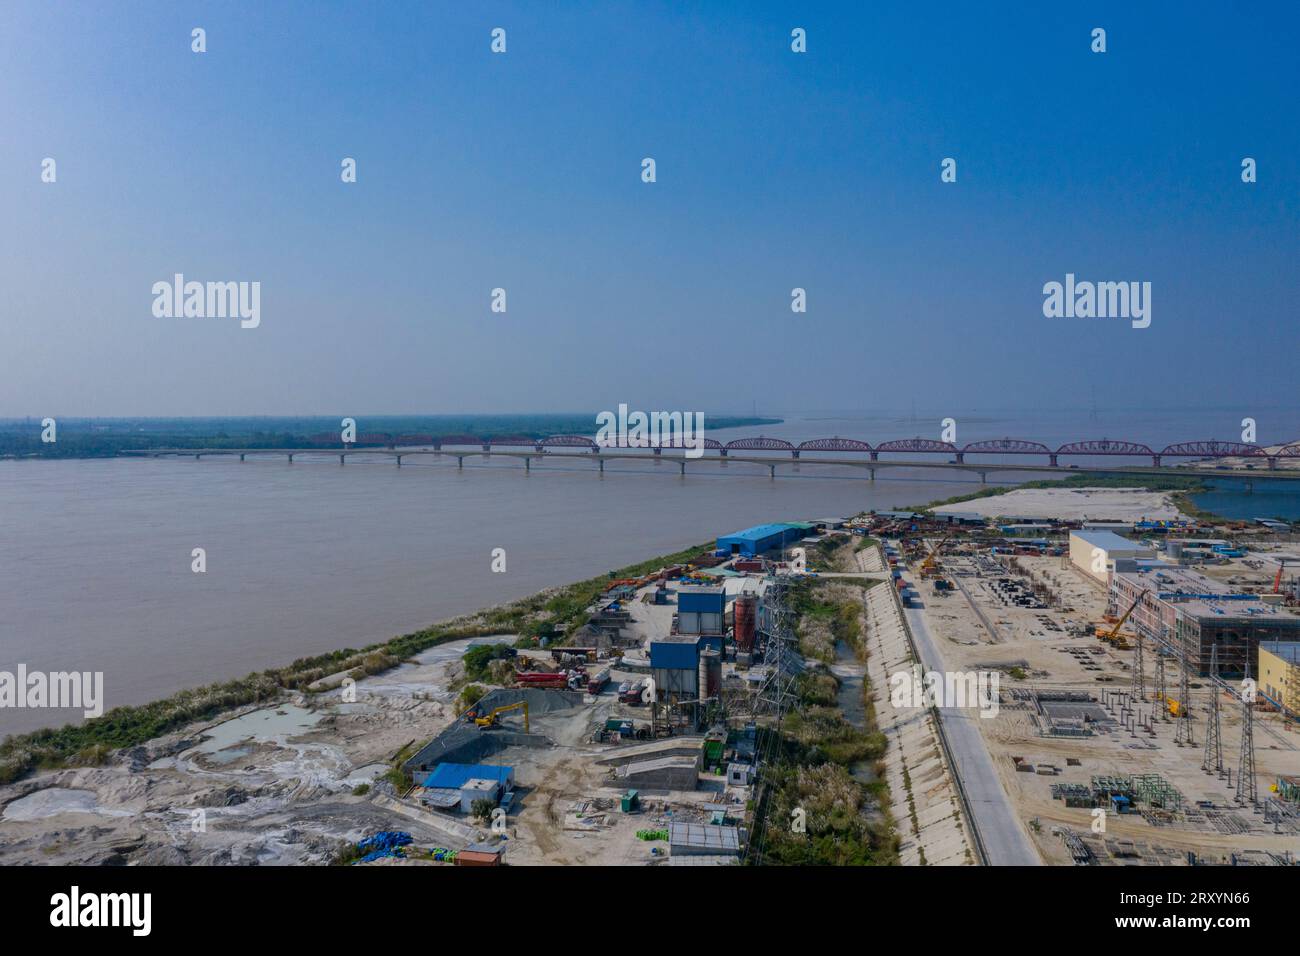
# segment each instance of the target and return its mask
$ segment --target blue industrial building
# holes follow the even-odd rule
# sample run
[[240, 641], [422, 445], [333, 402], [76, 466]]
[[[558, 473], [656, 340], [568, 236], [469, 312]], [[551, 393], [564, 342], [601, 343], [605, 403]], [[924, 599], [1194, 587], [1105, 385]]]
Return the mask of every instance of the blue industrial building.
[[444, 762], [438, 764], [426, 778], [423, 784], [426, 788], [461, 789], [471, 780], [486, 780], [494, 782], [507, 789], [513, 787], [514, 775], [514, 767], [479, 764], [465, 764]]
[[678, 589], [678, 632], [684, 634], [721, 634], [725, 632], [725, 618], [726, 596], [724, 587], [717, 585], [683, 585]]
[[759, 525], [717, 538], [717, 548], [730, 554], [751, 557], [775, 549], [784, 547], [809, 535], [814, 530], [814, 526], [808, 523], [787, 522]]

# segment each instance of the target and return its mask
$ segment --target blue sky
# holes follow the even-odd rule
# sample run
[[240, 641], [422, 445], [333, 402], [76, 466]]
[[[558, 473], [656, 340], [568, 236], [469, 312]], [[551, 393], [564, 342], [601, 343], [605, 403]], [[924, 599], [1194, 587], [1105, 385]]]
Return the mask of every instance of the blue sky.
[[[49, 4], [0, 4], [0, 280], [0, 416], [498, 412], [632, 408], [727, 411], [811, 409], [1068, 407], [1149, 405], [1259, 408], [1296, 403], [1300, 247], [1299, 14], [1288, 4], [862, 4], [654, 3]], [[262, 325], [246, 331], [228, 319], [155, 319], [150, 287], [179, 271], [191, 279], [261, 281]], [[1134, 331], [1125, 320], [1045, 319], [1041, 286], [1070, 272], [1082, 279], [1151, 281], [1152, 327]], [[489, 311], [491, 288], [507, 288], [508, 313]], [[790, 312], [790, 289], [807, 288], [808, 313]], [[809, 53], [790, 52], [791, 28], [807, 29]], [[342, 157], [358, 160], [358, 183], [340, 183]], [[489, 31], [507, 29], [508, 53], [491, 54]], [[208, 53], [190, 52], [192, 27], [206, 28]], [[958, 182], [940, 183], [942, 158], [958, 160]], [[1241, 183], [1240, 161], [1258, 160], [1259, 182]], [[40, 161], [56, 158], [58, 183], [40, 182]], [[656, 158], [658, 182], [640, 182], [644, 156]], [[1089, 51], [1095, 26], [1107, 29], [1107, 53]]]

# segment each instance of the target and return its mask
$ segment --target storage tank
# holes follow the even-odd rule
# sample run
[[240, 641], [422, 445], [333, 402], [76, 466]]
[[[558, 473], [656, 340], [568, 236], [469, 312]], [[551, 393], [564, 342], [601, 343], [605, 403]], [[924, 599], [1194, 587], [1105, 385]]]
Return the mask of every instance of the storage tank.
[[700, 698], [717, 698], [720, 694], [722, 669], [721, 664], [721, 655], [714, 650], [708, 649], [701, 652], [699, 657], [698, 674], [698, 686], [697, 693]]
[[733, 634], [738, 650], [747, 653], [752, 651], [755, 637], [757, 601], [753, 596], [741, 596], [736, 598], [733, 604]]

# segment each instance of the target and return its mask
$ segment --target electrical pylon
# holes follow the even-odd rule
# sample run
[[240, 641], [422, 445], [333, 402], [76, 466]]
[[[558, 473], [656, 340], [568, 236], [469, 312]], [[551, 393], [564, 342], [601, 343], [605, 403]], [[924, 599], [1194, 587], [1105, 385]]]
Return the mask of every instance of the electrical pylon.
[[1139, 627], [1136, 634], [1135, 654], [1131, 678], [1131, 697], [1134, 703], [1146, 699], [1146, 688], [1144, 670], [1144, 639], [1142, 631]]
[[1222, 748], [1220, 694], [1217, 643], [1212, 645], [1210, 668], [1210, 677], [1211, 699], [1202, 769], [1208, 773], [1212, 772], [1221, 776], [1223, 772], [1223, 753]]
[[[1253, 742], [1253, 695], [1243, 690], [1241, 696], [1243, 711], [1242, 731], [1238, 773], [1237, 802], [1244, 805], [1248, 803], [1254, 806], [1258, 801], [1255, 774], [1255, 764]], [[1245, 669], [1245, 680], [1250, 681], [1249, 647], [1247, 653]]]

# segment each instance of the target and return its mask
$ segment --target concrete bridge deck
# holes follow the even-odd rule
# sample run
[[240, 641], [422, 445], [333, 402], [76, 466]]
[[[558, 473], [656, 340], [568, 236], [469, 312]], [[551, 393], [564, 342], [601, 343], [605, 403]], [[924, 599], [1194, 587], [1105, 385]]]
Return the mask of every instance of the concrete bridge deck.
[[289, 462], [300, 456], [337, 457], [342, 465], [351, 457], [389, 457], [400, 467], [404, 458], [428, 457], [456, 459], [461, 467], [466, 457], [519, 459], [529, 472], [533, 461], [593, 462], [602, 473], [608, 461], [642, 461], [678, 464], [680, 474], [685, 475], [688, 465], [693, 468], [728, 463], [752, 464], [767, 467], [774, 479], [777, 467], [830, 466], [861, 468], [869, 473], [866, 478], [874, 480], [877, 469], [935, 469], [978, 474], [983, 482], [989, 474], [1018, 473], [1065, 476], [1081, 473], [1144, 476], [1189, 476], [1207, 478], [1294, 482], [1300, 482], [1300, 469], [1255, 470], [1137, 465], [1068, 466], [1024, 463], [990, 463], [925, 460], [868, 460], [860, 458], [777, 458], [770, 455], [707, 455], [690, 459], [679, 453], [664, 454], [626, 450], [596, 451], [523, 450], [455, 448], [307, 448], [283, 449], [229, 448], [160, 448], [122, 451], [122, 455], [140, 457], [240, 457], [286, 457]]

